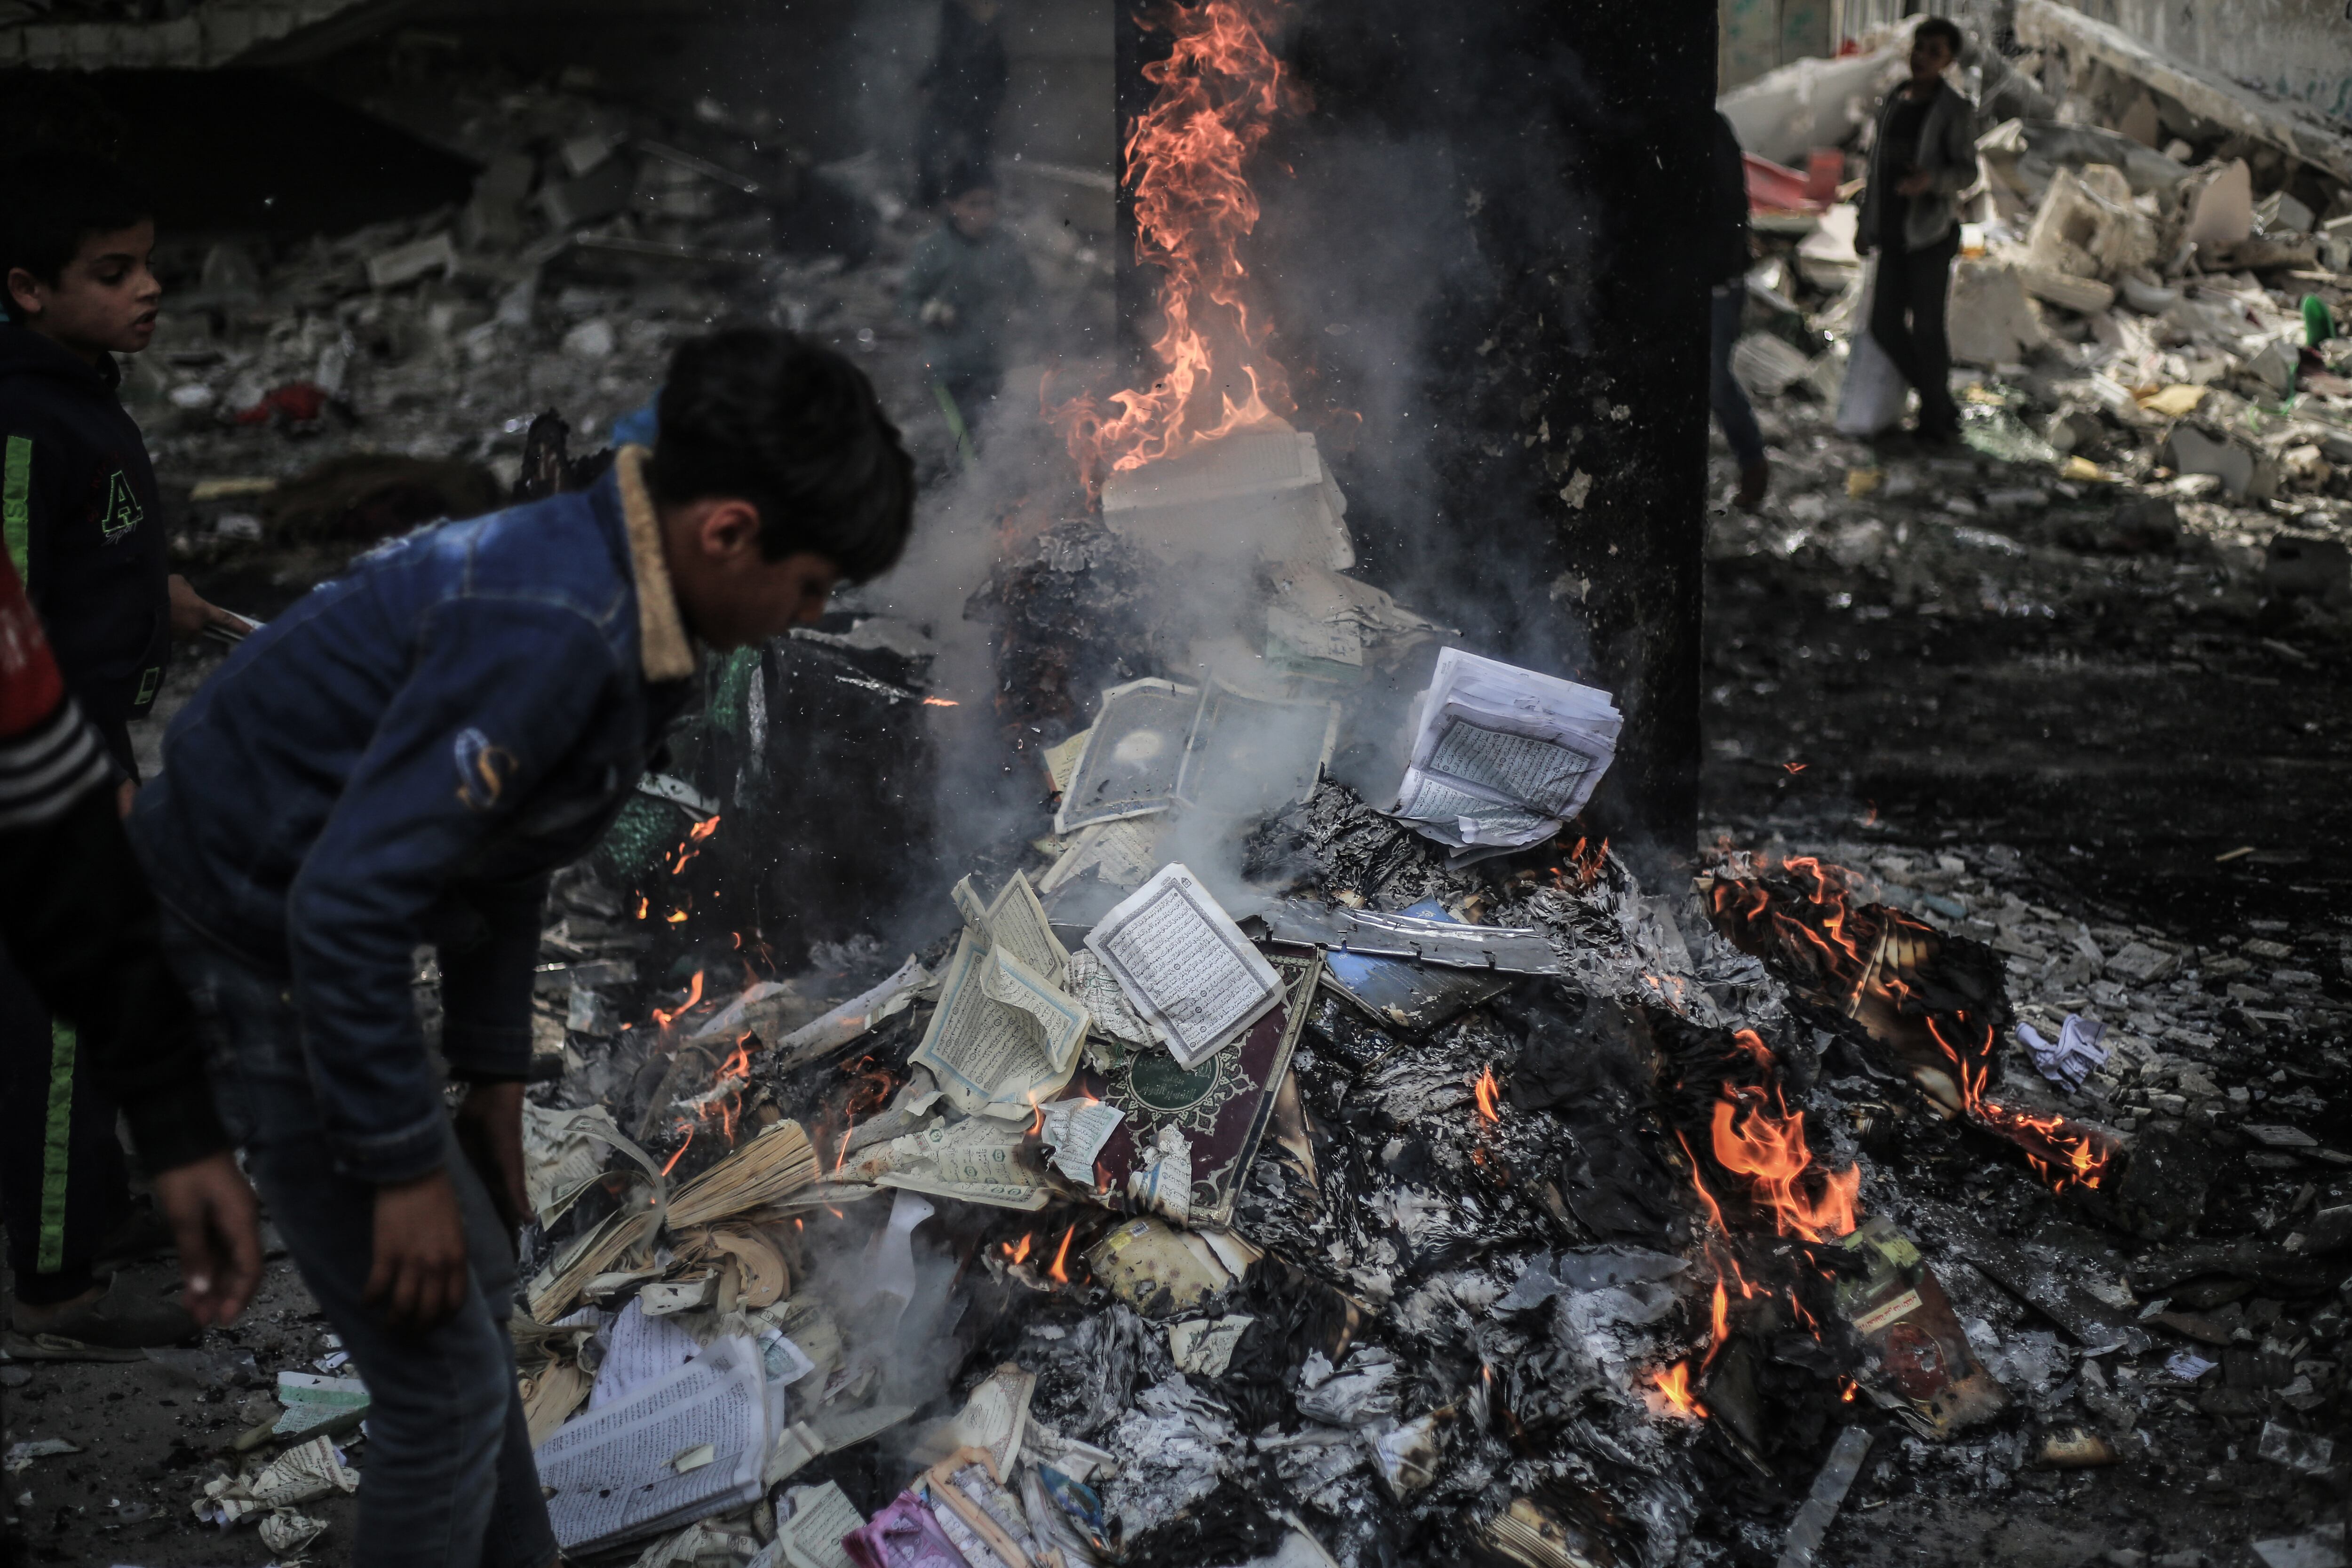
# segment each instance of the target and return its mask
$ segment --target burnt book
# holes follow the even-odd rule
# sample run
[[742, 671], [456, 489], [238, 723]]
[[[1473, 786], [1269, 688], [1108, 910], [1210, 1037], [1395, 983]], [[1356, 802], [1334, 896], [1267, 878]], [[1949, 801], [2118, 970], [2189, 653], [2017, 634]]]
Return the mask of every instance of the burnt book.
[[1236, 1197], [1270, 1124], [1323, 968], [1321, 954], [1275, 952], [1265, 954], [1283, 983], [1283, 999], [1242, 1036], [1190, 1068], [1158, 1048], [1136, 1053], [1106, 1073], [1088, 1064], [1074, 1079], [1069, 1091], [1113, 1105], [1124, 1115], [1095, 1156], [1096, 1180], [1121, 1196], [1165, 1166], [1175, 1140], [1181, 1139], [1190, 1167], [1190, 1186], [1178, 1202], [1151, 1204], [1192, 1226], [1230, 1225]]

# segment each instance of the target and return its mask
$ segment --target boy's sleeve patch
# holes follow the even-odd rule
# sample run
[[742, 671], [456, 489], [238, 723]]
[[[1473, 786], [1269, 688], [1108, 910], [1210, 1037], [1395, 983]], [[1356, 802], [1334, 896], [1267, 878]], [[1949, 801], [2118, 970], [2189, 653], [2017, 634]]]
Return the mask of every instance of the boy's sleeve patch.
[[473, 811], [487, 811], [497, 807], [507, 782], [515, 772], [519, 761], [513, 752], [492, 742], [481, 730], [470, 726], [460, 732], [454, 742], [453, 756], [458, 777], [457, 797]]
[[0, 460], [0, 536], [4, 536], [7, 554], [20, 580], [29, 581], [30, 487], [34, 443], [28, 436], [9, 435], [5, 441], [5, 460]]

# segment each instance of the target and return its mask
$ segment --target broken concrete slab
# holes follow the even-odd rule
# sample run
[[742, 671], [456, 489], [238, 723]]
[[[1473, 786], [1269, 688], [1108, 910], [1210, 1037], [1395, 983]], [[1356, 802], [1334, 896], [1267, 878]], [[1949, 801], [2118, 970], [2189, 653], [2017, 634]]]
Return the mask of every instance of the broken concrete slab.
[[2013, 23], [2018, 39], [2029, 47], [2061, 49], [2082, 59], [2100, 61], [2120, 74], [2177, 100], [2193, 113], [2325, 169], [2340, 180], [2352, 181], [2352, 138], [2310, 108], [2281, 101], [2198, 68], [2178, 63], [2110, 24], [2053, 0], [2020, 0]]

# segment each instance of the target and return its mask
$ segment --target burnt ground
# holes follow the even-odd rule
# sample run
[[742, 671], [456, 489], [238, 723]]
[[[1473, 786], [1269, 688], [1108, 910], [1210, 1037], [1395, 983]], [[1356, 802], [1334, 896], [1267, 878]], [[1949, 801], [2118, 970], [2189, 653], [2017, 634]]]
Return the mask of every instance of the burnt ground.
[[[1843, 824], [1918, 844], [1959, 839], [2012, 845], [2051, 882], [2109, 918], [2146, 921], [2204, 940], [2237, 932], [2247, 917], [2322, 921], [2348, 903], [2352, 726], [2343, 687], [2352, 669], [2352, 622], [2342, 610], [2264, 594], [2263, 547], [2281, 531], [2344, 536], [2338, 514], [2177, 500], [2182, 531], [2170, 547], [2123, 549], [2112, 519], [2131, 492], [2100, 483], [2060, 488], [2047, 464], [2011, 464], [1972, 450], [1924, 456], [1895, 437], [1877, 449], [1826, 431], [1816, 405], [1784, 411], [1774, 494], [1759, 518], [1719, 512], [1711, 522], [1707, 586], [1705, 817], [1746, 838], [1777, 826]], [[1874, 467], [1886, 476], [1876, 493], [1848, 497], [1847, 474]], [[2107, 534], [2114, 550], [2069, 547]]]
[[[2177, 495], [2178, 537], [2129, 539], [2115, 523], [2129, 489], [2055, 484], [2050, 463], [2009, 463], [1975, 449], [1925, 454], [1896, 437], [1872, 447], [1830, 432], [1821, 406], [1792, 395], [1764, 414], [1776, 467], [1774, 493], [1760, 517], [1717, 508], [1709, 522], [1704, 834], [1748, 847], [1885, 847], [1895, 864], [1997, 866], [2003, 889], [2059, 926], [2160, 934], [2209, 973], [2151, 1007], [2216, 1005], [2216, 1079], [2303, 1085], [2323, 1140], [2352, 1104], [2344, 1040], [2352, 982], [2352, 864], [2343, 848], [2352, 808], [2342, 773], [2352, 754], [2352, 626], [2342, 611], [2265, 590], [2263, 549], [2281, 530], [2343, 538], [2342, 504], [2321, 495], [2271, 507]], [[2347, 1420], [2340, 1391], [2305, 1414], [2309, 1430], [2335, 1434], [2335, 1471], [2305, 1476], [2257, 1456], [2264, 1397], [2137, 1380], [2128, 1356], [2109, 1359], [2099, 1388], [2076, 1367], [2018, 1390], [2021, 1409], [1942, 1449], [1883, 1435], [1823, 1552], [1834, 1563], [2254, 1563], [2249, 1542], [2344, 1520]], [[1968, 1206], [1997, 1229], [2116, 1264], [2141, 1248], [2071, 1214], [2018, 1169], [1978, 1150], [1949, 1164], [1911, 1163], [1907, 1187]], [[2286, 1237], [2292, 1203], [2343, 1202], [2352, 1184], [2341, 1169], [2256, 1152], [2222, 1126], [2214, 1139], [2219, 1174], [2201, 1235]], [[2055, 1326], [1929, 1243], [1964, 1318], [1983, 1310], [2006, 1334]], [[2113, 1438], [2123, 1458], [2114, 1468], [2054, 1471], [2030, 1463], [2033, 1436], [2075, 1420]], [[2287, 994], [2230, 951], [2263, 939], [2284, 944], [2316, 985]], [[2289, 1332], [2295, 1356], [2340, 1356], [2342, 1289], [2333, 1300]], [[2012, 1001], [2065, 1010], [2083, 976], [2039, 983], [2011, 960]], [[2196, 1343], [2159, 1330], [2137, 1375]], [[1984, 914], [1984, 898], [1957, 894], [1927, 917]], [[1717, 444], [1713, 494], [1729, 493], [1730, 464]]]

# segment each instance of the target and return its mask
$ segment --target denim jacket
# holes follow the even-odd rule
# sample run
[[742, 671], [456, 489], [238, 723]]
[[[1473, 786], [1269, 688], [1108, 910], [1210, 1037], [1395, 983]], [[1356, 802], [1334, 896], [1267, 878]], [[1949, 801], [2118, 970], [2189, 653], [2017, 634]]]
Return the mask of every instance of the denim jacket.
[[638, 448], [629, 447], [597, 486], [482, 518], [426, 529], [373, 552], [247, 640], [170, 725], [162, 777], [141, 792], [130, 827], [160, 897], [174, 914], [230, 953], [289, 981], [322, 1121], [348, 1173], [377, 1184], [415, 1178], [443, 1163], [442, 1104], [411, 995], [413, 949], [434, 942], [443, 975], [443, 1053], [454, 1076], [522, 1077], [529, 1062], [532, 968], [548, 874], [592, 847], [616, 815], [689, 692], [696, 657], [673, 596]]

